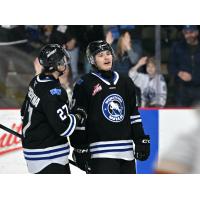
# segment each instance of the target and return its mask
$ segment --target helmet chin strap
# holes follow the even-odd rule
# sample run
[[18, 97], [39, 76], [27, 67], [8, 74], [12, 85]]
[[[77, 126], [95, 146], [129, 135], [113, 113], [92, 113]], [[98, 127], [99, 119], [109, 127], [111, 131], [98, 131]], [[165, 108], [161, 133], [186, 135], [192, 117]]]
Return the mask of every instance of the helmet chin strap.
[[63, 72], [59, 72], [59, 76], [58, 74], [59, 77], [63, 75], [64, 74], [64, 70]]

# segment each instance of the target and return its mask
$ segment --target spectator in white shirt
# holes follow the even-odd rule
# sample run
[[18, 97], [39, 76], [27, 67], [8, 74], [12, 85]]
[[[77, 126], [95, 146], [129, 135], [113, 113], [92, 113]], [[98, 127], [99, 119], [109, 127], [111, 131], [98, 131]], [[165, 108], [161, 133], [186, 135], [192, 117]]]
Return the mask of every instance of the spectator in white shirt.
[[[157, 73], [156, 67], [156, 63], [154, 58], [142, 57], [135, 66], [130, 69], [129, 71], [129, 75], [130, 77], [133, 81], [136, 86], [140, 88], [141, 92], [141, 106], [144, 107], [164, 107], [166, 103], [167, 95], [167, 90], [166, 83], [163, 76], [162, 75]], [[144, 65], [146, 64], [146, 70], [147, 74], [142, 73], [138, 72], [138, 69]]]

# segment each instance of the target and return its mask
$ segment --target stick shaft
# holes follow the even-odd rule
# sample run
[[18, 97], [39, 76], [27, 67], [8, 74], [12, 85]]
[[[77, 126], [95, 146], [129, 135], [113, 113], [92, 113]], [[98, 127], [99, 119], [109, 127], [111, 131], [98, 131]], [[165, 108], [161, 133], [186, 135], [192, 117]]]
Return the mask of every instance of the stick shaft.
[[1, 124], [0, 123], [0, 128], [18, 137], [22, 139], [22, 135], [18, 133], [15, 131], [14, 131], [11, 129]]

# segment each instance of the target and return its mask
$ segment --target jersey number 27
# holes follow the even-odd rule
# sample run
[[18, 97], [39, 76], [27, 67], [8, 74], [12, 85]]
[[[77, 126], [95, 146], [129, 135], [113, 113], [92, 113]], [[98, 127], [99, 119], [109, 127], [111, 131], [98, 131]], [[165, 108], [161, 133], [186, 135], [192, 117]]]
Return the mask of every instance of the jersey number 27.
[[[63, 107], [57, 110], [57, 114], [59, 114], [59, 118], [60, 117], [62, 121], [66, 119], [68, 114], [68, 109], [66, 104], [62, 106]], [[65, 113], [66, 113], [66, 114], [65, 115]]]

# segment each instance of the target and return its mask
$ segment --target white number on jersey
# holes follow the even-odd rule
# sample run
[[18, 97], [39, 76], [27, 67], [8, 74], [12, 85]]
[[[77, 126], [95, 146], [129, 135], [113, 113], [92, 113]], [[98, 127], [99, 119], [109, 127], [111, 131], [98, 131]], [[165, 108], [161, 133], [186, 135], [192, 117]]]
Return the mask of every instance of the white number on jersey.
[[[66, 119], [68, 114], [68, 109], [66, 104], [64, 106], [62, 106], [63, 107], [57, 110], [57, 114], [59, 114], [59, 116], [61, 118], [62, 121]], [[65, 111], [66, 111], [66, 114], [65, 114]], [[66, 115], [67, 114], [67, 115]]]

